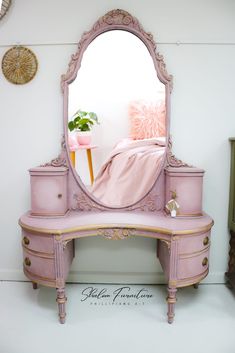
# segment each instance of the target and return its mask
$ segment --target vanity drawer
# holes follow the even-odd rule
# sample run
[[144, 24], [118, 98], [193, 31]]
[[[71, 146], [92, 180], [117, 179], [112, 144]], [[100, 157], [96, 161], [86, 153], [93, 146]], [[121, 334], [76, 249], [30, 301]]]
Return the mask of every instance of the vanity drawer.
[[43, 278], [44, 279], [55, 279], [55, 270], [54, 257], [49, 257], [34, 255], [28, 251], [24, 249], [23, 252], [23, 264], [25, 269], [33, 275], [35, 275]]
[[31, 250], [48, 254], [53, 254], [54, 252], [53, 237], [54, 236], [35, 233], [31, 233], [24, 230], [22, 232], [22, 243], [23, 247]]
[[178, 268], [177, 275], [178, 279], [184, 279], [198, 276], [204, 272], [209, 268], [209, 250], [207, 250], [197, 254], [185, 255], [179, 255], [178, 264]]
[[179, 254], [185, 254], [194, 253], [200, 251], [204, 250], [202, 249], [207, 249], [210, 245], [210, 232], [207, 232], [199, 235], [195, 235], [184, 237], [182, 237], [179, 241]]

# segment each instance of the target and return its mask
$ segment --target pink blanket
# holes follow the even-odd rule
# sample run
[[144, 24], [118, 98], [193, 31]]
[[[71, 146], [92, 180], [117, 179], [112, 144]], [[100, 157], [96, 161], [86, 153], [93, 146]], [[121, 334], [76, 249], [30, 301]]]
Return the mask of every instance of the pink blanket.
[[92, 192], [94, 196], [105, 204], [115, 207], [121, 207], [133, 204], [142, 198], [150, 189], [159, 174], [162, 160], [165, 150], [165, 138], [150, 138], [152, 139], [137, 140], [125, 139], [115, 146], [106, 162], [104, 163], [95, 179], [91, 192]]

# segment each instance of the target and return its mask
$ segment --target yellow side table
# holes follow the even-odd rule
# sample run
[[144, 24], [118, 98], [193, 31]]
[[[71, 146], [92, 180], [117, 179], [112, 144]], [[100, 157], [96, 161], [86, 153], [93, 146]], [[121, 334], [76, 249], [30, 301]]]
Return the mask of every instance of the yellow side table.
[[72, 147], [70, 150], [70, 156], [71, 162], [74, 168], [76, 167], [76, 156], [75, 152], [79, 150], [86, 150], [88, 163], [89, 171], [90, 175], [91, 185], [93, 184], [94, 180], [93, 166], [92, 161], [92, 157], [91, 150], [97, 148], [97, 146], [95, 145], [78, 145], [77, 147], [73, 149]]

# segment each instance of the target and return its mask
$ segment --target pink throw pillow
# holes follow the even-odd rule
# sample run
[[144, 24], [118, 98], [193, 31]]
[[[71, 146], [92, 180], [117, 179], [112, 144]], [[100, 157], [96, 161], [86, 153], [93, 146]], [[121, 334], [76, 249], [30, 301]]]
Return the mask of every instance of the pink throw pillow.
[[130, 137], [135, 140], [157, 137], [161, 137], [166, 136], [166, 118], [165, 102], [161, 101], [158, 103], [147, 103], [143, 101], [132, 101], [129, 106], [130, 130]]

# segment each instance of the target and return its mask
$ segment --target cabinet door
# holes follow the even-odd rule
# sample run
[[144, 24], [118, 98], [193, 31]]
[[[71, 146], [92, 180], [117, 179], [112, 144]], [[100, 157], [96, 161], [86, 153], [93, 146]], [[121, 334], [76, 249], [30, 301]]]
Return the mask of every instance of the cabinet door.
[[67, 188], [66, 177], [57, 175], [53, 176], [46, 176], [31, 176], [31, 204], [32, 214], [43, 215], [60, 215], [64, 214], [67, 210]]

